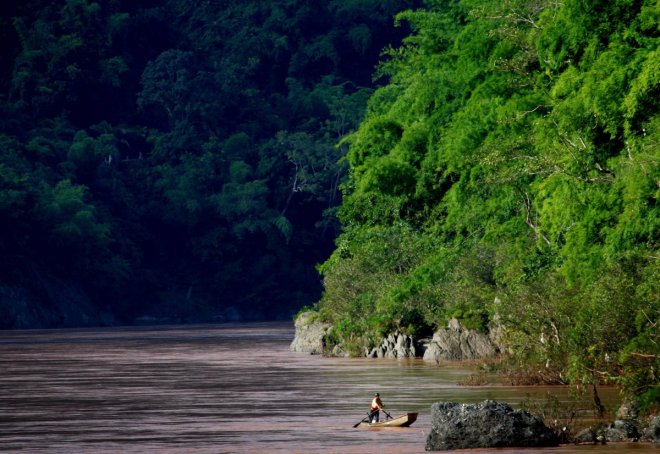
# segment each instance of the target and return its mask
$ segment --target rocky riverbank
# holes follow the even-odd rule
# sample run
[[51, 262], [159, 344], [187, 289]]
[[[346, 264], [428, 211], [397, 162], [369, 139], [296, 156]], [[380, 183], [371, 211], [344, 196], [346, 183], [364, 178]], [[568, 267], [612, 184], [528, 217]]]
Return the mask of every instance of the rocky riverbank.
[[[600, 423], [574, 434], [569, 427], [551, 430], [537, 417], [522, 410], [514, 410], [506, 403], [487, 401], [477, 404], [459, 404], [448, 402], [438, 402], [431, 407], [432, 430], [427, 439], [427, 450], [446, 450], [470, 448], [556, 446], [561, 443], [600, 444], [619, 442], [652, 442], [660, 445], [660, 416], [644, 419], [640, 418], [634, 403], [626, 402], [619, 410], [615, 421], [608, 424]], [[391, 333], [373, 348], [363, 350], [363, 357], [378, 358], [422, 357], [426, 361], [439, 364], [445, 361], [478, 360], [500, 355], [506, 349], [500, 342], [501, 332], [496, 329], [487, 334], [470, 330], [453, 318], [445, 328], [436, 331], [431, 339], [417, 339], [399, 332]], [[347, 356], [342, 345], [329, 346], [327, 341], [332, 329], [331, 324], [320, 322], [313, 311], [301, 313], [295, 322], [295, 337], [289, 348], [296, 352], [334, 356]]]
[[609, 424], [599, 423], [591, 427], [582, 430], [568, 440], [577, 444], [603, 444], [619, 442], [652, 442], [660, 447], [660, 414], [649, 418], [617, 419]]
[[[489, 358], [498, 355], [500, 351], [500, 347], [497, 342], [497, 337], [494, 333], [486, 334], [465, 328], [457, 319], [452, 319], [446, 327], [435, 332], [431, 339], [418, 339], [400, 332], [391, 333], [380, 341], [375, 348], [364, 348], [362, 356], [370, 358], [393, 358], [420, 357], [429, 362], [439, 363], [443, 361], [472, 360]], [[348, 356], [342, 345], [328, 346], [326, 339], [332, 328], [329, 324], [319, 321], [315, 316], [315, 312], [309, 311], [299, 315], [295, 321], [295, 336], [290, 347], [292, 351], [314, 354], [321, 354], [329, 356]]]

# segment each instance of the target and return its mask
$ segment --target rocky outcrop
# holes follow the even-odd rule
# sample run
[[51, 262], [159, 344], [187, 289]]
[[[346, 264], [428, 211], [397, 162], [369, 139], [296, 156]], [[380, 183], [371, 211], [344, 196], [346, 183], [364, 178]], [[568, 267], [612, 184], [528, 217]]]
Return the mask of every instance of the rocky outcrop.
[[461, 404], [449, 402], [437, 402], [431, 408], [431, 422], [432, 426], [426, 442], [426, 450], [432, 451], [477, 448], [508, 447], [541, 447], [558, 446], [559, 440], [553, 431], [544, 425], [539, 418], [525, 411], [512, 409], [508, 404], [491, 401], [486, 401], [476, 404]]
[[[648, 421], [648, 425], [644, 427], [643, 422], [638, 419], [618, 419], [608, 425], [600, 424], [581, 430], [571, 441], [578, 444], [602, 444], [622, 442], [650, 441], [656, 443], [660, 443], [660, 416], [654, 416]], [[643, 427], [641, 430], [637, 427]]]
[[660, 416], [653, 416], [648, 419], [640, 417], [640, 413], [639, 402], [635, 400], [624, 400], [620, 406], [616, 413], [616, 419], [612, 423], [608, 425], [600, 423], [582, 430], [570, 440], [577, 444], [605, 444], [611, 442], [627, 442], [648, 441], [656, 443], [660, 443]]
[[311, 311], [307, 311], [298, 316], [295, 322], [295, 335], [289, 349], [294, 352], [299, 352], [313, 354], [325, 354], [325, 337], [330, 327], [329, 324], [314, 320], [315, 313]]
[[423, 355], [423, 360], [438, 363], [443, 360], [451, 361], [481, 359], [495, 356], [499, 350], [487, 335], [474, 331], [466, 329], [458, 320], [454, 318], [449, 323], [447, 328], [438, 331], [434, 334], [432, 339]]
[[609, 442], [635, 442], [640, 440], [640, 435], [636, 423], [631, 420], [616, 420], [608, 425], [602, 424], [598, 424], [592, 427], [581, 430], [571, 441], [577, 444], [605, 444]]
[[[499, 349], [489, 336], [476, 331], [468, 330], [456, 319], [452, 319], [449, 323], [447, 328], [437, 331], [431, 340], [417, 340], [411, 336], [397, 331], [388, 335], [376, 347], [364, 350], [363, 355], [370, 358], [405, 358], [423, 356], [425, 361], [438, 363], [442, 360], [454, 361], [480, 359], [492, 357], [499, 353]], [[314, 321], [315, 311], [303, 312], [295, 321], [295, 337], [290, 347], [292, 351], [335, 356], [349, 356], [343, 345], [337, 345], [331, 350], [326, 350], [325, 337], [331, 328], [330, 324]]]
[[616, 420], [605, 429], [605, 440], [610, 442], [633, 441], [638, 441], [640, 436], [640, 435], [636, 426], [632, 421], [626, 420]]
[[396, 332], [386, 337], [378, 347], [374, 348], [367, 352], [366, 356], [370, 358], [398, 358], [415, 357], [419, 350], [416, 346], [416, 343], [412, 336], [406, 335], [399, 332]]
[[642, 440], [651, 441], [657, 444], [660, 444], [660, 415], [656, 415], [650, 419], [648, 427], [643, 430], [642, 436]]

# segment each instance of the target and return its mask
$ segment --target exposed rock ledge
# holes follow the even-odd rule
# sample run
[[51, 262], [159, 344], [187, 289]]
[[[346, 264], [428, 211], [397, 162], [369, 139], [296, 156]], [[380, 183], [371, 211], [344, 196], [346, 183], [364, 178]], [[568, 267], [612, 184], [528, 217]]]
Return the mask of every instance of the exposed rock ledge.
[[432, 428], [427, 438], [426, 451], [452, 450], [456, 449], [506, 447], [543, 447], [558, 446], [559, 440], [552, 430], [545, 426], [539, 418], [523, 410], [514, 410], [507, 404], [488, 400], [477, 404], [461, 404], [449, 402], [437, 402], [431, 406], [431, 418]]
[[370, 358], [398, 358], [415, 357], [420, 349], [416, 347], [416, 343], [411, 336], [396, 332], [397, 333], [391, 334], [384, 339], [380, 346], [374, 348], [367, 352], [366, 356]]
[[466, 329], [458, 320], [454, 318], [449, 323], [447, 328], [435, 332], [422, 358], [426, 361], [438, 363], [442, 360], [450, 361], [482, 359], [495, 356], [500, 351], [487, 335], [471, 330]]
[[[364, 356], [372, 358], [401, 358], [422, 356], [425, 361], [438, 363], [443, 360], [452, 361], [482, 359], [492, 357], [499, 353], [499, 349], [489, 336], [466, 328], [456, 319], [452, 319], [446, 328], [437, 331], [427, 345], [415, 339], [411, 336], [398, 332], [393, 333], [384, 338], [377, 347], [364, 351]], [[334, 347], [332, 351], [327, 351], [325, 339], [332, 325], [314, 320], [315, 312], [308, 311], [301, 314], [295, 321], [295, 336], [290, 346], [291, 351], [315, 354], [323, 354], [331, 356], [348, 356], [341, 345]]]
[[299, 352], [313, 354], [325, 354], [325, 337], [331, 325], [313, 319], [315, 312], [308, 311], [301, 314], [295, 321], [295, 336], [290, 346], [290, 350], [294, 352]]

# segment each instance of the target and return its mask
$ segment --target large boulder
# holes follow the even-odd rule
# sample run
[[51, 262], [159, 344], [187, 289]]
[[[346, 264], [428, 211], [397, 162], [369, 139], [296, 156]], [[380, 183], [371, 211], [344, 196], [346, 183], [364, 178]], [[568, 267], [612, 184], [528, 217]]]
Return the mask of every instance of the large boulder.
[[539, 418], [525, 411], [512, 409], [508, 404], [488, 400], [477, 404], [461, 404], [449, 402], [438, 402], [431, 406], [431, 419], [432, 427], [426, 441], [426, 450], [432, 451], [477, 448], [516, 447], [543, 447], [558, 446], [559, 440], [553, 431], [543, 424]]
[[295, 335], [289, 349], [294, 352], [299, 352], [313, 354], [325, 354], [325, 337], [331, 325], [315, 320], [315, 313], [310, 310], [299, 315], [295, 321]]
[[448, 327], [436, 332], [423, 355], [425, 361], [438, 363], [442, 360], [447, 360], [451, 361], [481, 359], [492, 357], [498, 353], [498, 349], [487, 335], [466, 328], [455, 318], [449, 321]]

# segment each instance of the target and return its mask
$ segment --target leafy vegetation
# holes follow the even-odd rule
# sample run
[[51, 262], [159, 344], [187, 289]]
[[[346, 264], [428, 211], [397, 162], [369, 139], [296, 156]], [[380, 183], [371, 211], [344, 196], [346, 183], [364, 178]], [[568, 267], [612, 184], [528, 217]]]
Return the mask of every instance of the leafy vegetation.
[[30, 0], [1, 7], [0, 69], [0, 319], [3, 327], [68, 323], [62, 318], [39, 319], [38, 314], [68, 298], [57, 289], [72, 288], [123, 323], [145, 313], [183, 321], [223, 320], [238, 312], [247, 319], [285, 317], [315, 299], [319, 318], [334, 325], [331, 339], [356, 354], [394, 330], [424, 337], [456, 316], [473, 329], [486, 330], [497, 322], [506, 328], [511, 370], [539, 381], [583, 384], [618, 383], [648, 409], [658, 404], [660, 273], [658, 255], [660, 172], [660, 6], [655, 0], [427, 0], [423, 9], [417, 1], [328, 0], [223, 1]]
[[17, 314], [18, 300], [0, 298], [1, 328], [52, 322], [31, 316], [71, 295], [54, 293], [47, 282], [63, 282], [124, 323], [144, 314], [173, 321], [224, 320], [236, 314], [247, 319], [290, 317], [299, 307], [320, 297], [321, 282], [313, 266], [329, 257], [338, 228], [332, 214], [341, 201], [337, 183], [345, 177], [344, 148], [335, 146], [341, 136], [357, 127], [374, 86], [371, 77], [382, 47], [399, 42], [405, 31], [392, 27], [395, 12], [417, 5], [417, 1], [332, 1], [321, 4], [307, 1], [217, 1], [33, 0], [7, 3], [0, 10], [2, 25], [0, 119], [0, 256], [0, 295], [23, 293], [32, 306]]
[[326, 289], [317, 309], [322, 317], [336, 326], [334, 341], [369, 345], [372, 337], [391, 330], [430, 332], [456, 316], [474, 328], [487, 329], [497, 317], [507, 330], [514, 370], [528, 372], [542, 382], [586, 384], [619, 383], [632, 395], [657, 396], [660, 365], [660, 294], [658, 283], [660, 119], [659, 88], [660, 8], [656, 2], [639, 0], [601, 1], [429, 0], [426, 9], [403, 12], [396, 17], [414, 30], [401, 47], [390, 47], [378, 71], [390, 81], [371, 96], [365, 119], [343, 142], [348, 144], [349, 179], [342, 187], [344, 201], [338, 213], [344, 227], [332, 256], [320, 267]]

